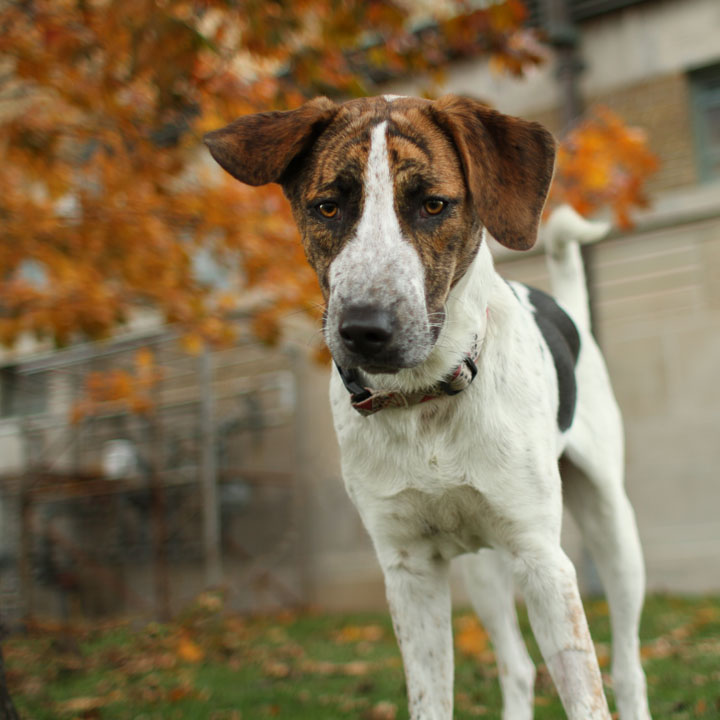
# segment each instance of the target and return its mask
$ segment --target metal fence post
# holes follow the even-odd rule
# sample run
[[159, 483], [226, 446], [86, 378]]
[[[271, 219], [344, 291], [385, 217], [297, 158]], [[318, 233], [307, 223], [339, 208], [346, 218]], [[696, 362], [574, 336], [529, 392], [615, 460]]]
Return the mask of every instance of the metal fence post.
[[200, 405], [201, 467], [201, 487], [203, 530], [203, 545], [205, 565], [205, 581], [207, 586], [216, 587], [222, 583], [221, 537], [220, 518], [217, 483], [218, 479], [217, 466], [217, 446], [213, 378], [214, 364], [211, 350], [207, 346], [200, 357]]

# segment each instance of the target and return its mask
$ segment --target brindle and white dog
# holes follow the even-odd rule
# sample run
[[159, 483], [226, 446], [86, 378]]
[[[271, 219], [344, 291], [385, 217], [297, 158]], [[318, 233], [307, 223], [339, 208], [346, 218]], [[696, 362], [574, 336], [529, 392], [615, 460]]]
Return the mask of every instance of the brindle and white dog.
[[416, 720], [448, 720], [453, 712], [453, 658], [448, 570], [450, 559], [462, 554], [469, 593], [496, 649], [506, 720], [532, 718], [535, 671], [519, 633], [513, 600], [514, 584], [522, 591], [535, 635], [569, 719], [586, 720], [610, 717], [573, 567], [559, 545], [563, 499], [573, 513], [592, 552], [609, 597], [613, 636], [613, 687], [621, 720], [649, 720], [637, 635], [644, 589], [644, 570], [634, 517], [623, 487], [623, 443], [621, 421], [601, 356], [590, 333], [585, 282], [577, 241], [597, 236], [599, 230], [565, 208], [551, 219], [549, 233], [551, 269], [561, 307], [541, 292], [503, 280], [494, 270], [485, 231], [507, 247], [522, 250], [533, 246], [554, 165], [554, 140], [541, 126], [500, 114], [475, 101], [451, 95], [435, 101], [388, 96], [336, 104], [321, 97], [293, 111], [248, 115], [206, 137], [212, 155], [230, 174], [247, 184], [280, 183], [291, 203], [309, 261], [317, 273], [326, 302], [325, 337], [336, 364], [331, 381], [331, 400], [347, 490], [372, 538], [385, 577], [388, 600], [405, 667], [411, 717]]

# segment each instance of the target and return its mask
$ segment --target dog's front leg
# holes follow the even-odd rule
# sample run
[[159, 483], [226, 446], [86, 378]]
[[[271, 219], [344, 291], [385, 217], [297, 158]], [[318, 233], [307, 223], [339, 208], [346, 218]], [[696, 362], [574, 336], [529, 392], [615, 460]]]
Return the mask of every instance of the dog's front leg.
[[524, 595], [532, 628], [569, 720], [610, 720], [610, 714], [603, 690], [601, 676], [578, 590], [575, 570], [560, 546], [532, 545], [515, 557], [515, 575]]
[[384, 573], [387, 596], [397, 640], [403, 657], [407, 686], [410, 720], [451, 720], [453, 712], [453, 657], [450, 596], [447, 561], [432, 556], [424, 546], [420, 554], [406, 549], [387, 549], [379, 554]]

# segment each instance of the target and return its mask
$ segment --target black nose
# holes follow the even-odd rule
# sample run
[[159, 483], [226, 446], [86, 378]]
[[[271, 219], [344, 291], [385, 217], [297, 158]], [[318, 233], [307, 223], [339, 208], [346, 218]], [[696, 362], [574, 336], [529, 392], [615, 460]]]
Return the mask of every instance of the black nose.
[[342, 314], [339, 325], [339, 333], [346, 348], [352, 352], [367, 357], [375, 356], [387, 348], [393, 335], [393, 317], [390, 312], [371, 306], [354, 306], [346, 309]]

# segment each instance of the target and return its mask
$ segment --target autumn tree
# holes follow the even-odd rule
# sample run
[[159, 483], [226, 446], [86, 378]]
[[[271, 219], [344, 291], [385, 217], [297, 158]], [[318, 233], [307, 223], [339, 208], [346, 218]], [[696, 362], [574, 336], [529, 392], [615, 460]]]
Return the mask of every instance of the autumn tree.
[[[277, 187], [247, 188], [211, 168], [200, 142], [201, 134], [250, 111], [292, 107], [319, 93], [341, 98], [369, 93], [388, 79], [418, 72], [440, 83], [442, 71], [452, 59], [486, 55], [501, 71], [522, 74], [527, 66], [543, 60], [535, 35], [523, 27], [526, 12], [520, 0], [505, 0], [472, 12], [462, 0], [444, 6], [446, 14], [414, 19], [400, 0], [244, 0], [19, 0], [0, 3], [0, 214], [0, 342], [11, 345], [25, 332], [62, 343], [108, 335], [140, 310], [155, 310], [166, 321], [183, 324], [199, 338], [221, 340], [228, 335], [227, 315], [237, 310], [240, 297], [252, 314], [256, 333], [271, 341], [277, 334], [279, 317], [299, 307], [319, 315], [320, 298], [313, 273], [305, 263], [287, 205]], [[581, 165], [564, 193], [571, 198], [584, 184]]]
[[566, 134], [558, 148], [555, 179], [552, 185], [548, 204], [549, 208], [559, 203], [568, 203], [585, 216], [604, 208], [611, 209], [616, 224], [625, 230], [632, 226], [631, 210], [649, 204], [644, 185], [646, 179], [659, 168], [658, 158], [648, 149], [647, 138], [642, 129], [627, 127], [617, 115], [605, 107], [599, 106], [591, 109], [579, 123]]

